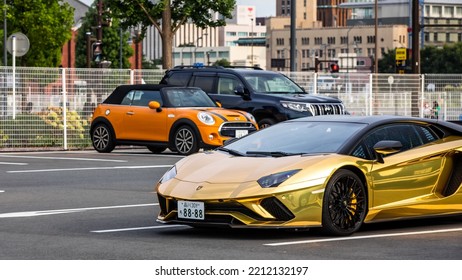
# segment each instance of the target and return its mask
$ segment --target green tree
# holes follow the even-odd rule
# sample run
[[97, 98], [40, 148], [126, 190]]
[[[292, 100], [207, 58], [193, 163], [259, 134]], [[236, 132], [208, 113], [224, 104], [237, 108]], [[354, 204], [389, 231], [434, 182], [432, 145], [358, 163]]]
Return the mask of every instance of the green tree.
[[215, 61], [213, 64], [213, 66], [219, 66], [228, 67], [232, 64], [226, 59], [222, 59]]
[[396, 69], [395, 50], [393, 49], [389, 49], [388, 52], [384, 53], [381, 58], [378, 62], [378, 72], [381, 73], [396, 73]]
[[[7, 22], [7, 28], [8, 36], [19, 31], [28, 37], [30, 44], [30, 49], [24, 56], [15, 58], [17, 66], [42, 67], [56, 67], [60, 65], [61, 61], [61, 53], [63, 45], [72, 37], [71, 29], [73, 24], [74, 9], [69, 4], [59, 0], [6, 0]], [[3, 13], [1, 13], [1, 19], [3, 22]], [[9, 59], [11, 62], [11, 56], [9, 55]], [[5, 7], [2, 5], [2, 11]], [[3, 46], [3, 40], [1, 44]]]
[[461, 73], [460, 66], [462, 62], [462, 44], [461, 42], [453, 44], [448, 44], [440, 48], [432, 46], [425, 47], [421, 51], [421, 73]]
[[[110, 68], [130, 68], [129, 58], [133, 55], [133, 50], [128, 42], [130, 39], [130, 33], [126, 31], [121, 31], [120, 21], [116, 18], [112, 18], [111, 24], [104, 24], [102, 27], [102, 47], [103, 59], [111, 62]], [[87, 47], [90, 49], [90, 67], [99, 67], [93, 60], [92, 54], [92, 44], [95, 43], [97, 30], [97, 24], [96, 20], [97, 10], [96, 5], [97, 1], [94, 2], [87, 12], [78, 33], [76, 48], [76, 67], [81, 68], [87, 68]], [[120, 60], [121, 42], [122, 44], [122, 66]], [[88, 39], [90, 39], [89, 45], [87, 46], [88, 42]], [[104, 18], [108, 18], [106, 14]]]
[[[235, 0], [217, 0], [213, 1], [207, 0], [112, 0], [107, 3], [112, 13], [112, 16], [121, 20], [122, 26], [126, 28], [136, 26], [141, 28], [141, 40], [145, 35], [148, 26], [153, 26], [158, 30], [162, 40], [162, 48], [163, 66], [166, 70], [172, 67], [172, 50], [173, 36], [180, 26], [187, 22], [191, 22], [201, 28], [222, 26], [225, 25], [225, 18], [231, 18], [231, 12], [235, 5]], [[214, 19], [213, 12], [218, 12], [223, 16], [218, 19]]]

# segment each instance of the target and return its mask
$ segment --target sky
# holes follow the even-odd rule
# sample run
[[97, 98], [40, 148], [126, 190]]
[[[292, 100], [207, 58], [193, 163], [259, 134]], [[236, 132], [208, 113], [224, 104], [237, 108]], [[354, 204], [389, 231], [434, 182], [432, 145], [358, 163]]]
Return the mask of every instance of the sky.
[[[264, 17], [275, 16], [276, 4], [276, 0], [236, 0], [237, 5], [243, 5], [254, 6], [256, 7], [257, 17]], [[91, 5], [94, 1], [95, 0], [79, 0], [87, 5]]]

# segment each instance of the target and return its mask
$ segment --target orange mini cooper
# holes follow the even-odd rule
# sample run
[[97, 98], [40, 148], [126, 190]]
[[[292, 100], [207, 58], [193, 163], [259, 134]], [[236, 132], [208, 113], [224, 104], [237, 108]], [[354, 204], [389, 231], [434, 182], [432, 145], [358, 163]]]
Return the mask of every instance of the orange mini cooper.
[[244, 136], [258, 129], [257, 125], [253, 116], [246, 112], [221, 108], [201, 89], [189, 87], [174, 87], [162, 85], [141, 85], [126, 85], [118, 86], [106, 100], [97, 106], [94, 112], [91, 124], [90, 133], [93, 146], [98, 152], [107, 153], [112, 151], [116, 145], [138, 145], [145, 146], [153, 153], [163, 152], [166, 148], [184, 155], [195, 153], [201, 148], [211, 148], [221, 146], [225, 140]]

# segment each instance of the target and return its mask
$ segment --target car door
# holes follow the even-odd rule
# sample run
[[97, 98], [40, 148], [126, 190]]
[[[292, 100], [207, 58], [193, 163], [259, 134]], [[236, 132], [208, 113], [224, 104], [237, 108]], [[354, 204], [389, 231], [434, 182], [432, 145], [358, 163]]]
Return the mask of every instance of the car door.
[[118, 139], [128, 140], [151, 141], [166, 141], [168, 138], [166, 125], [167, 113], [165, 110], [160, 110], [150, 109], [148, 105], [150, 101], [156, 101], [163, 105], [163, 102], [159, 91], [149, 90], [137, 90], [133, 92], [133, 99], [130, 106], [128, 106], [124, 117], [122, 133], [121, 132]]
[[216, 89], [213, 94], [209, 94], [213, 99], [221, 104], [223, 108], [234, 109], [238, 109], [243, 110], [247, 107], [244, 103], [248, 102], [239, 95], [235, 94], [235, 89], [239, 87], [244, 88], [243, 83], [236, 77], [232, 75], [223, 74], [219, 74], [217, 78]]
[[438, 137], [427, 127], [414, 124], [392, 124], [377, 129], [367, 136], [363, 141], [368, 150], [372, 152], [372, 147], [378, 142], [382, 140], [389, 140], [400, 141], [403, 146], [400, 152], [386, 156], [383, 163], [378, 162], [374, 163], [370, 174], [372, 183], [371, 190], [372, 191], [370, 199], [372, 203], [372, 208], [382, 209], [393, 208], [398, 208], [418, 203], [421, 198], [433, 196], [438, 185], [438, 181], [444, 170], [444, 162], [447, 151], [441, 150], [435, 150], [434, 145], [423, 145], [438, 140]]

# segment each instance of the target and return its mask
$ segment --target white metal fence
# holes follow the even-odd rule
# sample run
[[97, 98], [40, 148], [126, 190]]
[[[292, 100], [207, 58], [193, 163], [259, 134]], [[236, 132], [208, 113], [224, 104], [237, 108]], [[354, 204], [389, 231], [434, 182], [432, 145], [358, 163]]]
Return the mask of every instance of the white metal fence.
[[[107, 97], [117, 85], [141, 83], [158, 83], [164, 74], [164, 70], [95, 69], [33, 68], [17, 67], [14, 72], [11, 67], [0, 67], [0, 151], [51, 149], [83, 149], [91, 146], [88, 129], [91, 115], [96, 105]], [[313, 94], [332, 96], [341, 99], [350, 113], [356, 115], [400, 115], [438, 118], [444, 120], [460, 120], [462, 113], [462, 75], [412, 75], [341, 73], [335, 75], [317, 74], [310, 72], [289, 72], [284, 73]]]

